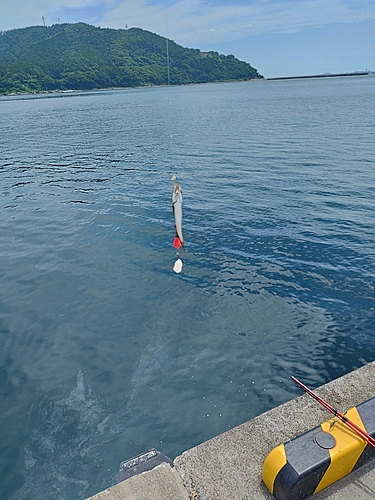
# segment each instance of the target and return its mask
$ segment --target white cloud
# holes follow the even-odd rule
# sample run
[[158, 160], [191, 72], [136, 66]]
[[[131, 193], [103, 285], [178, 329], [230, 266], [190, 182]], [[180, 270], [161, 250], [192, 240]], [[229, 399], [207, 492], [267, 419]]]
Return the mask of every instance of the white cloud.
[[171, 6], [167, 6], [161, 2], [157, 4], [150, 4], [145, 0], [124, 0], [111, 10], [107, 12], [102, 21], [102, 26], [121, 28], [126, 25], [135, 26], [167, 36], [184, 45], [195, 46], [201, 43], [214, 43], [239, 39], [243, 37], [264, 33], [289, 32], [336, 23], [358, 22], [362, 20], [375, 19], [375, 3], [371, 5], [365, 1], [361, 8], [361, 1], [352, 3], [344, 0], [310, 0], [292, 1], [258, 0], [251, 2], [247, 5], [217, 5], [213, 2], [208, 3], [203, 0], [180, 0]]
[[2, 0], [0, 3], [0, 30], [7, 30], [29, 26], [42, 25], [42, 16], [44, 16], [45, 20], [48, 25], [56, 23], [58, 19], [60, 8], [76, 8], [89, 7], [99, 3], [94, 0], [14, 0], [10, 1]]
[[375, 2], [366, 0], [251, 0], [246, 4], [241, 3], [219, 4], [212, 0], [179, 0], [173, 3], [161, 0], [71, 0], [14, 0], [10, 2], [0, 2], [0, 29], [6, 29], [41, 24], [44, 15], [47, 24], [57, 23], [62, 11], [65, 15], [60, 22], [76, 22], [78, 12], [85, 16], [81, 21], [107, 27], [120, 28], [136, 26], [168, 37], [183, 45], [196, 47], [200, 45], [236, 40], [249, 36], [265, 33], [290, 32], [302, 30], [306, 28], [322, 26], [333, 23], [347, 23], [371, 19], [375, 19]]

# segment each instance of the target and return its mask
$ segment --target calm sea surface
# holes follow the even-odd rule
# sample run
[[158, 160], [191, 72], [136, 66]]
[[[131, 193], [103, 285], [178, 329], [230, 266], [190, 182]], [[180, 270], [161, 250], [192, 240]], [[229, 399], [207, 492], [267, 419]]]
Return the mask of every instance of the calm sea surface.
[[[288, 377], [293, 374], [314, 388], [375, 359], [375, 77], [369, 77], [253, 82], [0, 98], [0, 408], [0, 498], [13, 500], [56, 499], [81, 499], [115, 483], [120, 462], [154, 446], [171, 457], [302, 393]], [[184, 265], [181, 275], [172, 271], [175, 258], [171, 197], [173, 173], [184, 189], [183, 228], [187, 251], [180, 252]]]

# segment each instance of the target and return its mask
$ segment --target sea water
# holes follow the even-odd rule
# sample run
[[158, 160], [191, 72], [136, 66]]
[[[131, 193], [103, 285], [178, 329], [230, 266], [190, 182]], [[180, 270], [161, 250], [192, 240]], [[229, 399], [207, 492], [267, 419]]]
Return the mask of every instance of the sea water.
[[[284, 81], [267, 81], [26, 96], [0, 97], [0, 186], [1, 190], [0, 291], [0, 493], [1, 499], [82, 499], [116, 483], [119, 462], [154, 447], [172, 458], [196, 445], [302, 393], [288, 377], [294, 374], [312, 389], [375, 359], [375, 230], [375, 77], [350, 77]], [[173, 174], [183, 189], [183, 232], [186, 249], [179, 252], [184, 265], [181, 274], [172, 272], [176, 257], [171, 199]]]

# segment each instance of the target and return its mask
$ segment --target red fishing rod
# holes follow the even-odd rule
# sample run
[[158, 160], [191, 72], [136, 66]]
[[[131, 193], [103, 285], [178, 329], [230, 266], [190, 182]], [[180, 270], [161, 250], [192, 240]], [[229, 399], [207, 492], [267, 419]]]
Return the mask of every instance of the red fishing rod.
[[375, 448], [375, 439], [369, 434], [355, 423], [348, 419], [345, 415], [341, 413], [324, 400], [297, 379], [292, 376], [290, 378], [302, 388], [306, 392], [317, 401], [325, 408], [329, 411], [346, 425], [355, 433], [364, 440], [370, 445]]

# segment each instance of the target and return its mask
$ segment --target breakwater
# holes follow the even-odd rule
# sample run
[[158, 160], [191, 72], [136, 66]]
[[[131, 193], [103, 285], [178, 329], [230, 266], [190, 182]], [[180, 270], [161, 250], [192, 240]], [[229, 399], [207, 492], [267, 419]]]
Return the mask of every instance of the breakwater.
[[332, 74], [330, 73], [314, 75], [307, 75], [293, 76], [279, 77], [267, 78], [267, 80], [289, 80], [302, 79], [323, 78], [341, 77], [358, 76], [365, 76], [369, 75], [369, 71], [359, 71], [361, 72], [343, 73]]

